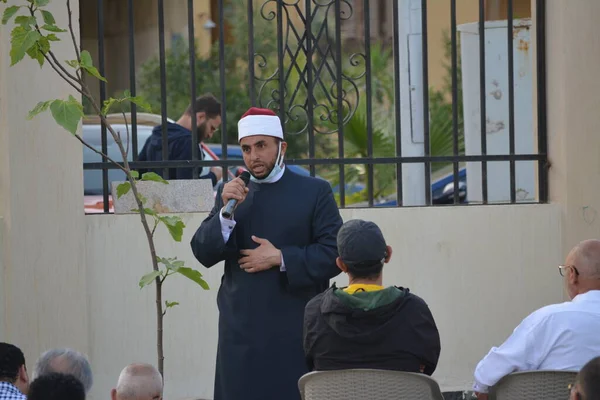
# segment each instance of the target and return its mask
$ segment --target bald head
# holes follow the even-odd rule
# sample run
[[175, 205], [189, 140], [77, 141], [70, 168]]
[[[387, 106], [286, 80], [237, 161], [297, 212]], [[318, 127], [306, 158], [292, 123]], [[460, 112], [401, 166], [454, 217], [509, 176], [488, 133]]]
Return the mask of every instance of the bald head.
[[565, 264], [561, 269], [561, 274], [565, 276], [564, 280], [566, 292], [571, 300], [577, 296], [593, 290], [600, 290], [600, 241], [592, 239], [581, 242], [573, 248], [567, 256]]
[[119, 377], [116, 389], [111, 392], [112, 400], [157, 400], [162, 399], [163, 381], [159, 371], [151, 365], [147, 364], [131, 364], [124, 368]]
[[591, 277], [596, 277], [600, 278], [600, 240], [591, 239], [581, 242], [573, 248], [570, 255], [572, 259], [570, 261], [577, 269], [580, 274], [583, 278]]

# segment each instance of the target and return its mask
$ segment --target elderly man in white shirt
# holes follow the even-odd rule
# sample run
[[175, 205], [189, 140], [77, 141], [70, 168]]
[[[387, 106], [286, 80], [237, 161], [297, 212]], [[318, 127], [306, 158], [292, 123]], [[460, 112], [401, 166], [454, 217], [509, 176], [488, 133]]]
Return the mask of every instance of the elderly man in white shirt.
[[600, 354], [600, 240], [588, 240], [578, 244], [569, 254], [564, 265], [559, 266], [559, 272], [564, 278], [567, 293], [571, 301], [547, 306], [535, 311], [522, 321], [509, 338], [499, 347], [494, 347], [478, 364], [475, 371], [475, 382], [473, 389], [480, 400], [486, 400], [488, 389], [511, 372], [537, 370], [555, 370], [578, 371], [590, 360]]

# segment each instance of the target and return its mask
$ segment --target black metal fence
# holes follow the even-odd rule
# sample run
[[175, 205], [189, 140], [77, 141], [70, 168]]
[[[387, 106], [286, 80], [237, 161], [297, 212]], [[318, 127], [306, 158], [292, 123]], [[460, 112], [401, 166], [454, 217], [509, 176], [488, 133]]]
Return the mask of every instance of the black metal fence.
[[[211, 76], [222, 105], [222, 115], [220, 160], [214, 161], [200, 160], [196, 122], [193, 117], [192, 161], [169, 160], [168, 146], [164, 145], [161, 162], [138, 162], [138, 153], [143, 144], [138, 137], [137, 110], [134, 104], [131, 109], [132, 168], [158, 168], [193, 167], [196, 178], [201, 167], [218, 165], [225, 169], [243, 165], [242, 159], [227, 157], [235, 141], [235, 127], [240, 113], [232, 110], [239, 97], [230, 91], [243, 88], [248, 102], [234, 107], [260, 106], [273, 109], [280, 115], [291, 151], [285, 165], [297, 165], [332, 182], [340, 207], [547, 202], [545, 52], [545, 0], [532, 0], [537, 15], [534, 21], [513, 18], [514, 0], [507, 0], [507, 19], [495, 27], [506, 25], [503, 43], [489, 36], [485, 0], [478, 1], [479, 21], [474, 21], [478, 46], [468, 48], [459, 31], [456, 0], [446, 0], [449, 20], [447, 92], [430, 89], [431, 32], [438, 28], [429, 24], [428, 0], [381, 0], [385, 5], [377, 8], [379, 21], [373, 22], [373, 0], [306, 0], [216, 1], [218, 39], [211, 53], [203, 58], [199, 57], [196, 44], [198, 27], [195, 23], [194, 0], [187, 0], [187, 38], [182, 38], [187, 50], [187, 97], [190, 102], [205, 91], [206, 75]], [[167, 143], [167, 120], [179, 115], [168, 115], [171, 86], [167, 62], [170, 53], [165, 36], [165, 0], [144, 1], [143, 7], [157, 7], [158, 66], [159, 98], [163, 142]], [[535, 44], [523, 50], [536, 49], [529, 67], [518, 71], [518, 79], [531, 79], [533, 111], [528, 116], [515, 107], [515, 51], [516, 23], [520, 29], [535, 30]], [[489, 136], [499, 133], [490, 128], [490, 109], [499, 105], [490, 101], [489, 85], [498, 86], [498, 74], [505, 74], [507, 96], [503, 96], [501, 110], [507, 109], [506, 122], [500, 121], [500, 131], [508, 136], [508, 149], [490, 148]], [[136, 67], [136, 9], [141, 3], [127, 0], [128, 60], [121, 60], [121, 65], [129, 64], [129, 89], [133, 96], [139, 94], [140, 71]], [[103, 76], [106, 70], [105, 13], [107, 0], [96, 0], [99, 69]], [[84, 162], [84, 170], [102, 170], [102, 190], [104, 213], [109, 211], [109, 171], [115, 168], [103, 159], [102, 162]], [[536, 172], [528, 177], [537, 194], [519, 199], [518, 168], [519, 162]], [[497, 185], [505, 185], [487, 173], [492, 164], [508, 166], [508, 188], [497, 191]], [[406, 12], [416, 4], [420, 10], [420, 27], [411, 26], [412, 32], [407, 31]], [[517, 151], [518, 135], [531, 135], [532, 144], [529, 152]], [[106, 153], [109, 146], [106, 129], [101, 126], [101, 149]], [[486, 52], [506, 47], [502, 56], [492, 62]], [[231, 83], [230, 77], [241, 70], [248, 81]], [[229, 53], [232, 46], [247, 48], [243, 58]], [[387, 19], [388, 37], [378, 38], [372, 32], [381, 30]], [[479, 70], [478, 74], [465, 76], [466, 63]], [[106, 83], [100, 82], [100, 101], [107, 97]], [[518, 129], [516, 122], [529, 119], [534, 123]], [[409, 131], [402, 128], [406, 118], [410, 119]], [[478, 90], [474, 97], [471, 88], [475, 79]], [[502, 65], [489, 73], [490, 63]], [[421, 192], [416, 197], [409, 181]], [[501, 194], [490, 197], [490, 188]], [[409, 85], [402, 83], [407, 74]], [[216, 68], [201, 69], [205, 64]], [[409, 101], [401, 100], [407, 92]], [[231, 179], [225, 172], [223, 180]]]

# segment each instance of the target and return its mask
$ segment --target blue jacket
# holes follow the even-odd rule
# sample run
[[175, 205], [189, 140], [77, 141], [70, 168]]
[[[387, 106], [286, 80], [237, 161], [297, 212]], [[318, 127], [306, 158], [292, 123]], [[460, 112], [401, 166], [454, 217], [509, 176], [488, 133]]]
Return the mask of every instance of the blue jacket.
[[[173, 161], [177, 160], [184, 161], [192, 161], [192, 135], [191, 131], [175, 123], [167, 123], [168, 147], [168, 160]], [[152, 134], [147, 140], [139, 154], [139, 161], [162, 161], [163, 142], [162, 141], [162, 125], [154, 127]], [[193, 168], [183, 168], [170, 168], [168, 171], [168, 176], [164, 176], [164, 169], [159, 169], [153, 168], [145, 170], [139, 170], [140, 174], [147, 172], [154, 172], [166, 179], [170, 180], [179, 179], [193, 179]], [[213, 186], [218, 182], [216, 176], [212, 171], [207, 174], [199, 177], [202, 179], [211, 179]], [[199, 156], [201, 160], [204, 158], [203, 152], [199, 149]]]

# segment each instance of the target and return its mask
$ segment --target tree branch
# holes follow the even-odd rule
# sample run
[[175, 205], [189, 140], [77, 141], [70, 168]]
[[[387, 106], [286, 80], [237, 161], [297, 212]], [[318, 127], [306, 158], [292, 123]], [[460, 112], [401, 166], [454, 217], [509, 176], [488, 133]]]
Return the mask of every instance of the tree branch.
[[[64, 74], [75, 82], [80, 84], [80, 79], [79, 79], [68, 72], [56, 58], [53, 53], [50, 49], [47, 54], [49, 54], [55, 63], [57, 68], [59, 68]], [[32, 3], [28, 8], [32, 17], [35, 17], [35, 9]], [[39, 36], [44, 36], [40, 29], [38, 24], [36, 22], [35, 27], [36, 31], [41, 35]], [[71, 25], [71, 19], [69, 14], [69, 25]], [[65, 77], [61, 75], [62, 78], [68, 81]], [[48, 60], [47, 56], [45, 53], [44, 57]], [[78, 60], [79, 62], [79, 56]]]
[[152, 237], [154, 236], [155, 230], [156, 230], [159, 223], [158, 219], [155, 219], [155, 223], [153, 228], [151, 232]]
[[[81, 88], [76, 86], [73, 82], [63, 75], [61, 71], [48, 56], [49, 55], [44, 55], [45, 58], [48, 63], [56, 72], [59, 76], [78, 92], [84, 96], [89, 97], [85, 95]], [[77, 81], [76, 81], [76, 83], [81, 83]], [[48, 53], [51, 54], [51, 52]]]
[[78, 135], [74, 135], [83, 145], [101, 156], [105, 158], [111, 163], [116, 166], [124, 172], [127, 173], [128, 171], [122, 166], [107, 155], [93, 147], [87, 143]]
[[128, 155], [130, 146], [129, 142], [130, 140], [129, 125], [126, 116], [125, 112], [123, 109], [122, 103], [121, 105], [122, 115], [123, 115], [125, 123], [126, 131], [126, 136], [127, 140], [126, 145], [126, 152]]
[[70, 0], [67, 0], [68, 22], [69, 29], [74, 47], [77, 59], [80, 64], [81, 60], [80, 53], [77, 43], [73, 28], [72, 21], [72, 13], [70, 4]]
[[[79, 84], [81, 84], [81, 80], [73, 75], [67, 71], [57, 59], [52, 51], [48, 51], [48, 53], [52, 58], [53, 60], [57, 65], [63, 72], [65, 75], [74, 81]], [[38, 30], [39, 32], [39, 27]]]
[[[152, 266], [154, 271], [159, 271], [155, 244], [153, 238], [153, 231], [149, 226], [146, 213], [138, 192], [136, 182], [131, 173], [128, 160], [128, 149], [126, 150], [122, 142], [112, 126], [107, 120], [96, 101], [92, 95], [88, 86], [77, 71], [77, 77], [73, 77], [56, 59], [53, 53], [49, 51], [50, 57], [43, 55], [59, 76], [72, 86], [78, 92], [89, 100], [95, 112], [110, 132], [115, 142], [118, 146], [123, 159], [123, 166], [117, 163], [101, 152], [90, 146], [79, 136], [75, 135], [80, 142], [84, 145], [119, 167], [126, 175], [127, 179], [131, 185], [131, 190], [139, 209], [140, 217], [148, 243], [152, 261]], [[155, 286], [156, 296], [157, 338], [156, 338], [158, 361], [158, 370], [164, 377], [163, 327], [163, 319], [166, 312], [162, 306], [162, 281], [157, 277]], [[69, 27], [79, 62], [80, 56], [72, 26], [72, 14], [70, 8], [70, 0], [66, 0], [69, 13]], [[71, 80], [72, 80], [80, 86], [75, 86]], [[50, 62], [51, 57], [54, 63]]]

